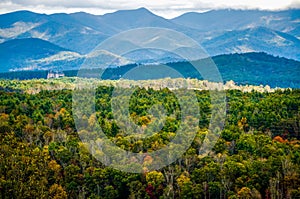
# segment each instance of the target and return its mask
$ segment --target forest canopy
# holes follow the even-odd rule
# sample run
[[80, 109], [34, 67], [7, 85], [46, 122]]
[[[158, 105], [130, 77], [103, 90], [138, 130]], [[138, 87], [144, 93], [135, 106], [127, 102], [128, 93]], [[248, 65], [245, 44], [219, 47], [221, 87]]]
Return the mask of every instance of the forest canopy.
[[[220, 136], [210, 153], [206, 156], [201, 156], [199, 149], [208, 133], [212, 107], [210, 91], [206, 89], [195, 89], [197, 84], [208, 88], [210, 84], [194, 80], [189, 80], [197, 98], [200, 114], [198, 131], [191, 145], [181, 158], [161, 169], [152, 171], [147, 170], [147, 163], [152, 161], [152, 156], [146, 156], [143, 160], [145, 168], [144, 173], [134, 174], [122, 172], [106, 166], [91, 155], [88, 143], [79, 138], [88, 131], [76, 129], [72, 107], [73, 78], [52, 80], [0, 81], [0, 192], [1, 198], [158, 198], [300, 198], [300, 109], [300, 89], [273, 89], [262, 87], [237, 87], [230, 82], [226, 91], [226, 119], [224, 128], [219, 130]], [[111, 109], [111, 99], [115, 84], [111, 80], [96, 88], [95, 96], [96, 112], [89, 117], [82, 117], [82, 122], [88, 130], [97, 122], [107, 137], [120, 148], [137, 153], [145, 153], [157, 150], [166, 146], [176, 134], [177, 129], [181, 125], [177, 116], [181, 111], [171, 89], [146, 82], [138, 82], [141, 86], [133, 85], [128, 80], [128, 86], [134, 86], [136, 89], [130, 100], [130, 117], [138, 126], [145, 127], [153, 121], [160, 119], [148, 115], [148, 111], [154, 103], [160, 103], [166, 110], [166, 121], [162, 129], [145, 139], [138, 139], [126, 134], [116, 122]], [[97, 130], [87, 136], [97, 137]], [[174, 80], [169, 81], [182, 83], [180, 79]]]

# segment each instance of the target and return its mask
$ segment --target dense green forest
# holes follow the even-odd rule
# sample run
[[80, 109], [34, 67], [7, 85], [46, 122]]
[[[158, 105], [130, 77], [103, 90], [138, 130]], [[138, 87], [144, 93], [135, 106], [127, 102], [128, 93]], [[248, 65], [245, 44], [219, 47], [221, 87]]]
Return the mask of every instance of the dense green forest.
[[[80, 135], [87, 132], [83, 130], [77, 131], [72, 110], [72, 85], [73, 79], [66, 79], [67, 83], [63, 84], [58, 80], [45, 81], [35, 80], [23, 82], [13, 81], [0, 81], [0, 100], [0, 198], [128, 198], [132, 199], [145, 198], [155, 199], [162, 198], [228, 198], [232, 199], [239, 198], [249, 199], [254, 198], [278, 199], [285, 198], [300, 198], [300, 109], [300, 89], [294, 89], [278, 90], [270, 92], [259, 92], [254, 89], [250, 92], [244, 92], [240, 90], [226, 90], [226, 120], [224, 129], [220, 129], [220, 137], [208, 156], [201, 156], [199, 149], [208, 133], [208, 126], [210, 122], [212, 105], [209, 90], [195, 90], [200, 110], [199, 127], [194, 140], [189, 148], [182, 157], [172, 164], [156, 171], [147, 171], [147, 163], [152, 161], [151, 155], [144, 158], [145, 172], [140, 174], [125, 173], [105, 166], [89, 153], [87, 144], [80, 140]], [[127, 135], [116, 123], [111, 110], [111, 101], [114, 82], [108, 82], [106, 86], [99, 86], [96, 90], [95, 104], [97, 112], [90, 117], [82, 117], [83, 124], [88, 130], [95, 122], [99, 124], [108, 138], [118, 146], [131, 152], [150, 152], [166, 146], [174, 136], [180, 124], [177, 114], [181, 113], [176, 97], [172, 94], [172, 90], [165, 88], [154, 89], [137, 87], [130, 100], [130, 116], [135, 123], [143, 128], [149, 125], [154, 118], [147, 115], [147, 110], [154, 104], [161, 104], [167, 111], [165, 124], [162, 129], [146, 139], [132, 139], [131, 135]], [[34, 81], [40, 81], [36, 88], [38, 92], [31, 91]], [[51, 90], [50, 88], [55, 86], [58, 88]]]

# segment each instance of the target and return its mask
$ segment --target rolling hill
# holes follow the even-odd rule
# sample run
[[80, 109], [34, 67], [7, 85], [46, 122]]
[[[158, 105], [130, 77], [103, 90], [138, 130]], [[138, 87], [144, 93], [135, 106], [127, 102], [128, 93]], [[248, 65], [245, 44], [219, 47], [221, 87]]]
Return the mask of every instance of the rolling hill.
[[[215, 56], [211, 58], [214, 62], [218, 69], [224, 82], [232, 80], [237, 83], [244, 85], [248, 84], [253, 85], [268, 85], [272, 87], [283, 87], [300, 88], [300, 62], [293, 60], [280, 57], [276, 57], [265, 53], [255, 53], [232, 54]], [[203, 59], [193, 62], [178, 62], [165, 64], [181, 74], [171, 72], [171, 70], [165, 70], [165, 66], [161, 65], [144, 66], [144, 71], [151, 71], [146, 67], [152, 67], [152, 73], [159, 73], [163, 77], [168, 77], [177, 78], [181, 77], [203, 79], [203, 78], [190, 63], [197, 63], [197, 65], [203, 67], [200, 71], [203, 70], [209, 71], [211, 66], [210, 59]], [[132, 69], [132, 65], [120, 67], [112, 71], [110, 69], [104, 76], [109, 79], [113, 76], [118, 78]], [[205, 78], [206, 80], [213, 81], [215, 80], [214, 75], [212, 72], [211, 77]], [[153, 76], [150, 72], [149, 77]]]
[[249, 10], [240, 10], [227, 9], [223, 10], [214, 10], [202, 13], [190, 12], [184, 14], [171, 20], [176, 23], [197, 29], [200, 31], [207, 32], [209, 36], [209, 34], [219, 34], [225, 31], [239, 30], [256, 27], [260, 26], [279, 31], [287, 33], [299, 38], [300, 37], [299, 26], [299, 14], [300, 10], [296, 9], [281, 11], [271, 11]]
[[210, 55], [216, 55], [230, 53], [234, 52], [238, 53], [255, 52], [268, 52], [276, 56], [280, 56], [285, 57], [291, 59], [300, 60], [300, 40], [293, 36], [279, 31], [275, 31], [271, 29], [263, 27], [256, 27], [240, 30], [228, 31], [221, 35], [201, 43]]
[[34, 70], [39, 69], [34, 65], [30, 65], [30, 60], [35, 60], [54, 55], [60, 52], [67, 51], [69, 50], [58, 46], [51, 43], [47, 41], [35, 38], [29, 38], [25, 39], [18, 39], [10, 40], [0, 44], [0, 72], [5, 72], [11, 69], [18, 69], [25, 66], [27, 70]]
[[[21, 11], [0, 15], [0, 42], [8, 41], [12, 39], [29, 38], [37, 38], [45, 40], [62, 47], [76, 52], [80, 54], [86, 54], [93, 50], [98, 44], [115, 34], [134, 28], [151, 27], [169, 28], [183, 33], [197, 41], [213, 55], [228, 53], [236, 53], [245, 52], [240, 46], [252, 47], [249, 45], [244, 42], [240, 43], [241, 36], [249, 34], [247, 43], [259, 43], [263, 44], [252, 51], [261, 51], [271, 54], [300, 60], [300, 56], [293, 53], [299, 50], [294, 46], [298, 43], [300, 35], [299, 27], [300, 21], [300, 10], [272, 11], [246, 10], [215, 10], [203, 13], [186, 13], [181, 16], [168, 20], [156, 15], [144, 8], [140, 8], [133, 10], [123, 10], [103, 15], [94, 15], [82, 12], [78, 13], [68, 14], [61, 13], [48, 15], [35, 13], [27, 11]], [[271, 37], [276, 40], [278, 35], [284, 38], [286, 44], [284, 48], [276, 43], [268, 43]], [[257, 31], [261, 27], [266, 29], [258, 38]]]
[[44, 40], [33, 38], [29, 38], [27, 39], [16, 39], [10, 40], [0, 44], [0, 72], [17, 71], [25, 71], [48, 70], [72, 70], [77, 69], [85, 62], [91, 68], [103, 67], [110, 66], [118, 66], [125, 65], [131, 63], [130, 61], [125, 58], [119, 56], [107, 51], [101, 50], [97, 50], [92, 52], [85, 55], [82, 55], [76, 52], [60, 47], [49, 42]]
[[[247, 85], [245, 84], [258, 85], [269, 85], [272, 87], [283, 87], [300, 88], [300, 82], [299, 78], [300, 74], [300, 62], [293, 60], [280, 57], [276, 57], [263, 53], [245, 53], [243, 54], [233, 54], [214, 56], [212, 59], [218, 68], [224, 82], [232, 80], [238, 84]], [[181, 77], [202, 79], [202, 77], [189, 62], [180, 61], [182, 62], [168, 63], [163, 66], [161, 65], [148, 65], [128, 64], [123, 66], [107, 68], [104, 72], [102, 68], [94, 69], [84, 69], [84, 71], [92, 77], [99, 78], [99, 76], [103, 71], [102, 79], [118, 79], [124, 76], [127, 78], [138, 78], [142, 77], [144, 78], [161, 77], [159, 78], [169, 77], [176, 78]], [[46, 74], [45, 71], [20, 71], [16, 72], [0, 73], [0, 78], [19, 79], [46, 78]], [[65, 71], [66, 76], [72, 77], [77, 75], [78, 70], [72, 70], [68, 71]], [[205, 64], [211, 60], [203, 59], [197, 61], [199, 65], [207, 66]], [[132, 73], [138, 72], [139, 76], [131, 76], [128, 72], [136, 68], [137, 70]], [[174, 71], [178, 73], [170, 72], [170, 70], [166, 70], [166, 65], [170, 67]]]

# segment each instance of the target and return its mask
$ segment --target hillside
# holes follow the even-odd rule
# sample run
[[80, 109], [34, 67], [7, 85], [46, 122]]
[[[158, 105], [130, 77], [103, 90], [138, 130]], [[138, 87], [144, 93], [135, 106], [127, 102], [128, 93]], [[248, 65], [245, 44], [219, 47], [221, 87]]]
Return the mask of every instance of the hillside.
[[[272, 87], [283, 87], [300, 88], [300, 82], [299, 78], [300, 74], [300, 62], [284, 58], [276, 57], [263, 53], [246, 53], [242, 54], [234, 54], [214, 56], [212, 58], [218, 69], [224, 82], [232, 80], [238, 84], [265, 85], [269, 85]], [[139, 70], [147, 74], [137, 75], [137, 77], [130, 77], [134, 79], [140, 77], [152, 79], [155, 77], [169, 77], [176, 78], [181, 77], [203, 79], [195, 69], [189, 62], [177, 62], [165, 64], [174, 69], [180, 73], [180, 75], [165, 69], [163, 65], [146, 66]], [[131, 64], [130, 66], [121, 67], [114, 69], [107, 70], [103, 76], [108, 79], [112, 77], [118, 78], [134, 68]], [[209, 60], [204, 59], [202, 60], [196, 61], [198, 66], [211, 66], [206, 64]], [[214, 81], [212, 76], [210, 80], [209, 78], [206, 80]], [[206, 67], [205, 70], [210, 69]]]
[[50, 56], [63, 51], [69, 51], [66, 49], [58, 46], [51, 43], [50, 42], [35, 38], [29, 38], [27, 39], [18, 39], [10, 40], [0, 44], [0, 72], [7, 72], [8, 70], [22, 68], [20, 67], [24, 66], [28, 69], [26, 70], [30, 70], [39, 69], [30, 63], [30, 60], [34, 60], [39, 59]]
[[[265, 53], [245, 53], [243, 54], [235, 54], [221, 55], [213, 57], [212, 58], [220, 72], [224, 82], [232, 80], [238, 84], [265, 85], [269, 85], [274, 88], [277, 87], [287, 88], [285, 87], [300, 88], [300, 82], [299, 78], [300, 74], [300, 62], [294, 60], [272, 56]], [[101, 69], [97, 69], [85, 70], [87, 76], [97, 78], [99, 78], [100, 73], [103, 79], [118, 79], [123, 76], [130, 79], [155, 79], [168, 77], [177, 78], [181, 77], [202, 79], [202, 78], [191, 64], [187, 62], [177, 62], [173, 63], [167, 63], [166, 65], [178, 72], [172, 72], [163, 65], [143, 65], [131, 64], [117, 67], [109, 68], [104, 71]], [[15, 79], [47, 78], [45, 71], [18, 71], [20, 72], [0, 73], [0, 78]], [[66, 76], [72, 77], [77, 76], [78, 70], [69, 70], [65, 72]], [[200, 65], [204, 65], [208, 61], [205, 59], [198, 61]]]
[[235, 30], [226, 32], [221, 35], [206, 41], [201, 44], [203, 45], [210, 55], [217, 55], [229, 53], [234, 52], [238, 53], [255, 52], [272, 52], [272, 55], [284, 57], [292, 59], [299, 60], [300, 58], [300, 40], [293, 36], [279, 31], [275, 31], [271, 29], [263, 27], [256, 27], [254, 28], [250, 28], [243, 30]]
[[239, 30], [261, 26], [264, 27], [294, 35], [296, 37], [300, 38], [299, 25], [299, 14], [300, 10], [298, 9], [279, 11], [270, 11], [250, 10], [246, 10], [223, 9], [219, 10], [214, 10], [202, 13], [193, 12], [189, 12], [175, 18], [171, 20], [176, 23], [190, 27], [195, 28], [201, 31], [213, 33], [213, 32], [218, 33], [226, 31], [235, 30]]
[[[18, 38], [39, 38], [81, 54], [87, 54], [97, 46], [101, 42], [115, 34], [134, 28], [150, 27], [167, 28], [175, 30], [183, 33], [200, 43], [203, 47], [208, 49], [214, 55], [229, 53], [238, 53], [242, 52], [239, 42], [241, 34], [249, 35], [248, 40], [249, 43], [256, 43], [269, 44], [260, 46], [257, 52], [263, 51], [269, 54], [300, 60], [299, 55], [294, 55], [295, 47], [299, 41], [300, 34], [299, 29], [299, 22], [300, 10], [271, 11], [247, 10], [215, 10], [203, 13], [186, 13], [174, 19], [165, 19], [156, 15], [144, 8], [140, 8], [133, 10], [122, 10], [103, 15], [94, 15], [82, 12], [69, 14], [62, 13], [49, 15], [41, 14], [25, 11], [21, 11], [0, 15], [0, 42]], [[274, 43], [268, 43], [271, 35], [275, 39], [277, 39], [276, 35], [284, 35], [285, 43], [284, 49]], [[258, 28], [262, 27], [269, 31], [277, 33], [274, 35], [268, 33], [264, 35], [257, 36], [255, 31], [250, 31]], [[219, 45], [219, 38], [225, 38], [225, 41], [231, 40], [229, 49], [225, 45]], [[218, 49], [216, 52], [210, 49]]]
[[240, 84], [269, 85], [272, 87], [283, 87], [300, 88], [300, 62], [284, 58], [271, 56], [264, 53], [247, 53], [243, 54], [239, 54], [223, 55], [212, 57], [221, 74], [224, 81], [233, 80]]

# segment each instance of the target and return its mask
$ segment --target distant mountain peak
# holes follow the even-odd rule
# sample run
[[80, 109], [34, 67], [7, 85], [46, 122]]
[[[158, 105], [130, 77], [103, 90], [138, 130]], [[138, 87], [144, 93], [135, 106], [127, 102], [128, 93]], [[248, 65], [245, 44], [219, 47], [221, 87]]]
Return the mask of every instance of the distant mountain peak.
[[135, 9], [121, 10], [115, 11], [117, 12], [109, 13], [102, 16], [109, 16], [121, 14], [120, 15], [126, 14], [130, 14], [145, 15], [156, 15], [147, 9], [143, 7], [142, 7]]
[[140, 8], [135, 9], [135, 11], [144, 12], [153, 13], [151, 11], [144, 7], [140, 7]]
[[3, 15], [7, 15], [8, 14], [12, 15], [17, 14], [37, 14], [37, 13], [27, 10], [18, 10], [13, 12], [2, 14], [0, 16]]
[[150, 11], [146, 8], [144, 7], [140, 7], [136, 9], [132, 9], [135, 10], [146, 11]]

